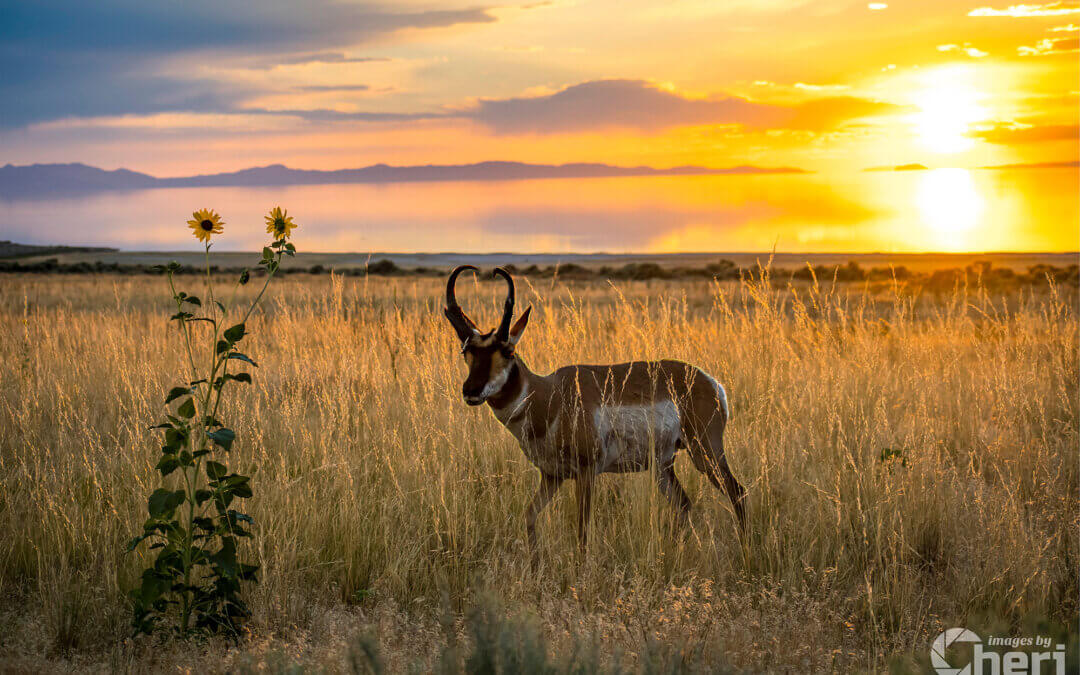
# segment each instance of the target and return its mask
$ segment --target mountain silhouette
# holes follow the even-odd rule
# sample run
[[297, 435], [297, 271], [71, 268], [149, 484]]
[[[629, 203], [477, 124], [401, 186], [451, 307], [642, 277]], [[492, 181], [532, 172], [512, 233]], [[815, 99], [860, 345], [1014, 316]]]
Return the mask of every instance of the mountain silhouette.
[[135, 190], [156, 188], [311, 185], [318, 184], [512, 180], [528, 179], [605, 177], [804, 173], [801, 169], [786, 167], [769, 168], [744, 165], [726, 168], [691, 166], [660, 168], [646, 166], [622, 167], [599, 163], [575, 163], [552, 165], [502, 161], [487, 161], [473, 164], [400, 166], [377, 164], [362, 168], [325, 171], [294, 169], [278, 164], [224, 173], [183, 177], [161, 178], [124, 169], [109, 171], [79, 163], [63, 164], [6, 165], [0, 168], [0, 196], [8, 198], [67, 195], [109, 190]]

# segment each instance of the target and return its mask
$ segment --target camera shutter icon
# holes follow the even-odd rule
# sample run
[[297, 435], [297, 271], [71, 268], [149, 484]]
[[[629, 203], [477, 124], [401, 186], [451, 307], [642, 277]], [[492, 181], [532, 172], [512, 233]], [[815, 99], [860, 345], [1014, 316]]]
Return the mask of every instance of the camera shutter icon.
[[931, 664], [939, 675], [971, 675], [972, 667], [970, 663], [961, 668], [955, 668], [947, 660], [945, 656], [946, 650], [955, 643], [980, 643], [981, 639], [976, 633], [964, 628], [950, 628], [938, 635], [931, 644], [930, 655]]

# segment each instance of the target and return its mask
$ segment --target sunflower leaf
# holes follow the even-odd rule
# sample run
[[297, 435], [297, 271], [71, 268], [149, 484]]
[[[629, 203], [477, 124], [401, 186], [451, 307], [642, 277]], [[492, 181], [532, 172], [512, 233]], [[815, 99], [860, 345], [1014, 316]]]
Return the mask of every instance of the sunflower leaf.
[[179, 397], [193, 393], [191, 387], [173, 387], [168, 393], [165, 402], [167, 404]]
[[233, 352], [228, 355], [227, 359], [231, 359], [240, 360], [250, 364], [253, 366], [258, 367], [258, 364], [252, 359], [246, 355], [242, 353], [238, 352]]

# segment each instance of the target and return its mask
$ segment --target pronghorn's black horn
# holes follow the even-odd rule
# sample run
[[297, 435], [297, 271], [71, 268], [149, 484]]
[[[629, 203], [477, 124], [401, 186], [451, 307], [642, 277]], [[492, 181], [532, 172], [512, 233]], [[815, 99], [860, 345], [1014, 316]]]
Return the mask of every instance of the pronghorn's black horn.
[[476, 331], [475, 324], [466, 316], [456, 300], [455, 289], [456, 280], [460, 273], [469, 270], [478, 270], [474, 265], [460, 265], [453, 270], [448, 279], [446, 289], [446, 306], [443, 312], [455, 330], [459, 338], [463, 342], [474, 335]]
[[496, 334], [497, 339], [502, 342], [507, 342], [509, 339], [509, 333], [513, 317], [515, 300], [515, 288], [513, 280], [510, 274], [500, 267], [496, 267], [493, 271], [493, 276], [500, 276], [504, 278], [508, 286], [508, 291], [504, 306], [504, 310], [502, 318]]

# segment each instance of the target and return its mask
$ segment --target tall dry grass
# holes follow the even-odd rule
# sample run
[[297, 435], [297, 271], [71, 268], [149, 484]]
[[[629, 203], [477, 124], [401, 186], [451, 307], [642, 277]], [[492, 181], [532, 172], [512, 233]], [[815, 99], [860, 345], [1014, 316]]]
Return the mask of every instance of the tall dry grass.
[[[8, 278], [0, 288], [0, 657], [29, 668], [82, 666], [112, 669], [284, 667], [296, 663], [345, 669], [354, 635], [373, 633], [391, 667], [427, 666], [463, 631], [461, 616], [483, 595], [493, 596], [510, 612], [527, 611], [556, 649], [587, 637], [598, 642], [604, 660], [619, 651], [631, 664], [653, 640], [684, 646], [705, 667], [802, 670], [882, 668], [894, 654], [922, 655], [938, 630], [955, 625], [1018, 626], [1031, 616], [1074, 625], [1077, 616], [1078, 336], [1075, 289], [1044, 289], [994, 297], [973, 288], [942, 297], [912, 297], [900, 289], [657, 282], [569, 285], [554, 281], [520, 290], [519, 306], [532, 302], [535, 313], [518, 352], [540, 373], [568, 363], [675, 357], [695, 363], [725, 383], [733, 408], [726, 444], [733, 469], [749, 490], [749, 535], [740, 543], [727, 501], [681, 457], [675, 467], [696, 503], [691, 530], [678, 530], [647, 475], [603, 477], [595, 504], [589, 553], [577, 556], [567, 495], [562, 493], [541, 522], [542, 571], [529, 572], [522, 516], [538, 479], [515, 443], [486, 408], [467, 408], [459, 394], [464, 373], [455, 338], [441, 315], [441, 281], [422, 279], [291, 278], [280, 285], [245, 350], [266, 365], [225, 414], [236, 430], [238, 471], [253, 474], [257, 557], [263, 582], [251, 590], [252, 638], [223, 657], [214, 647], [171, 645], [162, 651], [125, 640], [130, 613], [123, 592], [134, 584], [140, 561], [121, 552], [145, 515], [145, 496], [155, 483], [156, 439], [148, 430], [178, 372], [175, 327], [167, 323], [168, 297], [161, 278]], [[502, 298], [501, 285], [460, 283], [459, 296], [475, 319], [494, 324]]]

